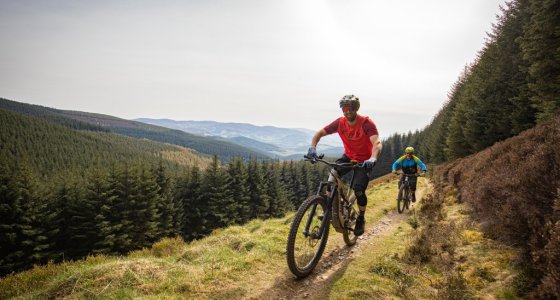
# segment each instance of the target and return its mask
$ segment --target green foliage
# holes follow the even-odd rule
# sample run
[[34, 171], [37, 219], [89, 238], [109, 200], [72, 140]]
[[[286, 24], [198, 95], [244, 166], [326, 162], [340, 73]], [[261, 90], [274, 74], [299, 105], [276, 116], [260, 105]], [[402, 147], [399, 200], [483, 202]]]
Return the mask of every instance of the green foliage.
[[206, 213], [208, 205], [201, 196], [201, 183], [202, 183], [200, 171], [198, 167], [194, 166], [189, 173], [178, 179], [177, 188], [175, 195], [177, 202], [182, 203], [184, 212], [184, 219], [182, 231], [182, 235], [188, 240], [196, 239], [209, 233], [210, 231], [207, 224]]
[[[560, 1], [515, 0], [507, 3], [501, 14], [497, 19], [483, 49], [479, 52], [475, 61], [468, 65], [451, 88], [447, 102], [434, 118], [431, 123], [420, 132], [414, 134], [419, 142], [416, 147], [427, 162], [439, 163], [469, 155], [482, 150], [499, 141], [504, 140], [532, 127], [537, 123], [548, 120], [557, 113], [560, 107], [560, 55], [558, 51], [560, 47], [560, 5]], [[387, 155], [394, 159], [394, 147], [403, 147], [399, 143], [405, 136], [393, 136], [384, 142], [383, 159]], [[387, 166], [382, 167], [387, 173]]]
[[250, 200], [249, 201], [251, 208], [251, 218], [265, 218], [267, 211], [269, 207], [269, 197], [267, 193], [267, 188], [266, 183], [264, 180], [264, 175], [262, 172], [257, 160], [253, 159], [248, 162], [248, 191]]
[[46, 261], [49, 248], [45, 229], [43, 225], [47, 218], [45, 204], [41, 199], [37, 179], [26, 164], [22, 162], [14, 174], [4, 173], [5, 167], [0, 168], [3, 172], [0, 175], [0, 264], [0, 275], [4, 275], [12, 271], [21, 270], [33, 264], [38, 264]]
[[251, 216], [250, 196], [248, 192], [249, 188], [248, 183], [248, 177], [247, 168], [241, 158], [239, 157], [233, 159], [228, 163], [227, 172], [227, 177], [229, 180], [228, 184], [232, 193], [231, 197], [237, 204], [237, 222], [242, 224], [250, 220]]
[[560, 94], [560, 52], [559, 54], [560, 44], [560, 1], [556, 0], [550, 0], [538, 1], [518, 1], [521, 2], [530, 2], [524, 5], [528, 11], [529, 19], [524, 28], [524, 34], [520, 37], [524, 58], [529, 64], [529, 80], [528, 85], [531, 92], [531, 100], [534, 106], [537, 110], [537, 118], [542, 121], [548, 120], [555, 115], [560, 107], [560, 100], [558, 95]]
[[237, 208], [238, 203], [234, 201], [228, 181], [225, 170], [220, 165], [217, 157], [214, 156], [213, 161], [209, 167], [206, 170], [202, 179], [201, 196], [207, 204], [206, 220], [212, 228], [226, 227], [238, 221]]

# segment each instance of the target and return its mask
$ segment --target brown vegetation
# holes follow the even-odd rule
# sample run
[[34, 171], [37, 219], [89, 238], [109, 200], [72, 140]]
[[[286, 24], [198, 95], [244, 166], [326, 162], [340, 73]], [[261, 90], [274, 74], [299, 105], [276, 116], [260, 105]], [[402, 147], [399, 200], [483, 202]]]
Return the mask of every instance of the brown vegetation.
[[523, 263], [527, 269], [525, 282], [520, 287], [530, 293], [530, 297], [545, 298], [560, 298], [560, 116], [551, 121], [524, 132], [517, 136], [495, 144], [491, 147], [474, 155], [445, 164], [437, 169], [434, 176], [438, 187], [453, 186], [458, 190], [458, 200], [467, 203], [473, 210], [474, 215], [481, 223], [485, 234], [508, 244], [520, 247], [524, 250]]

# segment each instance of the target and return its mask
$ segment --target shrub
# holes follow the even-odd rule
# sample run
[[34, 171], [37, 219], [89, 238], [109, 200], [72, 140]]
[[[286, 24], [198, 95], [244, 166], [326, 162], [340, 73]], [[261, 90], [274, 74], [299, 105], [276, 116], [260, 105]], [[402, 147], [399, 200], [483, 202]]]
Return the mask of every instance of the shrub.
[[[560, 151], [556, 150], [560, 143], [560, 115], [548, 123], [528, 130], [517, 136], [496, 144], [474, 155], [448, 163], [439, 167], [434, 176], [438, 190], [451, 186], [455, 187], [460, 201], [468, 203], [475, 217], [480, 220], [485, 235], [522, 248], [528, 265], [524, 268], [531, 271], [525, 274], [535, 278], [524, 282], [535, 282], [531, 296], [541, 298], [560, 298], [560, 224]], [[431, 201], [425, 209], [434, 211], [439, 202]]]

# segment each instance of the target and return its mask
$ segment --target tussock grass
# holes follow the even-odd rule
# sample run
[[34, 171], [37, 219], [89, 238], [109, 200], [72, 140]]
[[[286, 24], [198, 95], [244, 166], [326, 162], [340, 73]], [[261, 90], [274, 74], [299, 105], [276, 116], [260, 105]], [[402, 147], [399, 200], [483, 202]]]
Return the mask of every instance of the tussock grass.
[[66, 298], [70, 299], [139, 297], [172, 298], [194, 297], [199, 298], [242, 298], [256, 284], [265, 284], [281, 270], [285, 269], [285, 244], [288, 228], [285, 223], [288, 217], [282, 219], [264, 220], [255, 220], [244, 226], [234, 226], [214, 232], [211, 236], [188, 244], [178, 238], [161, 240], [150, 248], [132, 252], [126, 257], [94, 256], [80, 261], [37, 267], [28, 271], [8, 276], [0, 280], [0, 299], [18, 297], [27, 298]]
[[[457, 194], [449, 189], [440, 203], [432, 203], [434, 195], [426, 197], [427, 203], [422, 202], [410, 211], [406, 220], [394, 225], [391, 230], [378, 237], [364, 248], [361, 255], [351, 262], [338, 276], [330, 292], [330, 299], [479, 299], [517, 299], [514, 284], [518, 271], [515, 265], [519, 250], [501, 244], [485, 237], [476, 224], [466, 212], [471, 211], [456, 200]], [[420, 211], [433, 210], [429, 214], [434, 222], [427, 221], [425, 214]]]

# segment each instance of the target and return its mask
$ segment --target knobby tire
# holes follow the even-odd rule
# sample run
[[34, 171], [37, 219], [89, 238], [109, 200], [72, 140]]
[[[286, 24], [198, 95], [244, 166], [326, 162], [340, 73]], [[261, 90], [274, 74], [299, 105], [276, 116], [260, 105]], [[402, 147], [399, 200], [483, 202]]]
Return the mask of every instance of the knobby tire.
[[[358, 238], [354, 233], [354, 229], [356, 224], [356, 220], [358, 216], [359, 212], [359, 208], [356, 200], [353, 194], [350, 202], [354, 201], [352, 205], [349, 210], [344, 217], [346, 221], [345, 228], [342, 233], [343, 233], [343, 238], [347, 246], [353, 246], [356, 242]], [[341, 205], [345, 205], [349, 202], [344, 201]]]
[[403, 182], [400, 189], [403, 191], [399, 191], [399, 193], [401, 196], [397, 201], [397, 207], [398, 213], [402, 213], [405, 210], [406, 206], [406, 198], [405, 191], [406, 193], [405, 187]]
[[[316, 266], [320, 259], [325, 248], [327, 242], [330, 226], [330, 214], [325, 214], [327, 207], [326, 201], [322, 196], [315, 195], [306, 199], [300, 206], [292, 222], [287, 243], [287, 261], [290, 271], [295, 275], [300, 278], [308, 276]], [[303, 233], [314, 203], [318, 204], [316, 210], [312, 217], [312, 223], [309, 229], [310, 233], [314, 233], [318, 232], [322, 222], [327, 222], [324, 231], [319, 239], [314, 239], [310, 237], [305, 237]], [[323, 214], [322, 220], [319, 220], [318, 215]]]
[[407, 187], [405, 191], [406, 192], [405, 201], [405, 208], [408, 209], [409, 209], [410, 204], [411, 200], [411, 191], [409, 187]]

